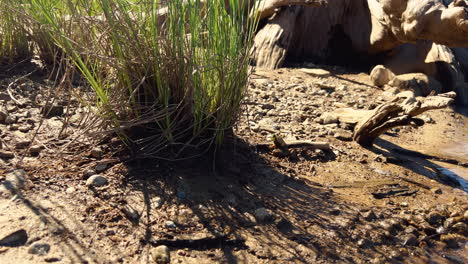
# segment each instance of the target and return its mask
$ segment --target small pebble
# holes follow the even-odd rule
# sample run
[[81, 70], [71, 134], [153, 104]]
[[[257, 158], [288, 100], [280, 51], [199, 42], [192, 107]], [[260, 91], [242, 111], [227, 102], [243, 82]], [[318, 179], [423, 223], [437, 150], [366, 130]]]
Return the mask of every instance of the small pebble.
[[419, 242], [417, 238], [414, 234], [408, 234], [404, 236], [403, 235], [402, 241], [403, 239], [403, 246], [416, 246], [420, 243]]
[[254, 214], [255, 218], [258, 222], [266, 222], [272, 219], [272, 214], [266, 209], [262, 207], [255, 210]]
[[50, 250], [50, 245], [46, 243], [40, 242], [35, 242], [29, 247], [28, 252], [28, 253], [36, 255], [43, 256], [47, 254]]
[[91, 155], [93, 158], [100, 159], [102, 156], [102, 152], [103, 152], [101, 148], [100, 147], [96, 147], [91, 150]]
[[104, 177], [100, 175], [94, 175], [92, 176], [86, 180], [86, 186], [100, 187], [108, 184], [108, 180]]
[[165, 225], [167, 228], [174, 229], [177, 227], [176, 224], [172, 221], [169, 220], [165, 222]]
[[158, 264], [165, 264], [170, 263], [170, 252], [168, 247], [164, 245], [161, 245], [151, 250], [151, 255], [154, 262]]

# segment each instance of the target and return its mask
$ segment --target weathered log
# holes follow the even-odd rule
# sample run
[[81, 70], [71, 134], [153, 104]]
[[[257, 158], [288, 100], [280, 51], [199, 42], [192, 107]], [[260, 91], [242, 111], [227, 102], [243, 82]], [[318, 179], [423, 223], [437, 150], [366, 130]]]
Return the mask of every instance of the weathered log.
[[413, 98], [396, 98], [391, 101], [378, 106], [369, 117], [359, 122], [354, 131], [353, 139], [361, 145], [367, 147], [372, 146], [375, 139], [390, 129], [395, 127], [412, 125], [413, 126], [421, 126], [425, 123], [420, 119], [415, 117], [429, 110], [445, 108], [453, 102], [456, 95], [454, 92], [447, 93], [434, 96], [429, 96], [425, 98], [417, 100]]
[[322, 6], [328, 2], [324, 0], [261, 0], [257, 2], [256, 7], [254, 7], [253, 12], [257, 18], [262, 19], [269, 17], [276, 13], [277, 9], [284, 6], [298, 5], [309, 6], [317, 7], [318, 6]]
[[286, 53], [291, 43], [292, 37], [296, 23], [295, 22], [296, 18], [299, 13], [300, 7], [291, 7], [281, 12], [256, 34], [252, 50], [253, 60], [258, 68], [275, 69], [281, 67], [286, 57]]

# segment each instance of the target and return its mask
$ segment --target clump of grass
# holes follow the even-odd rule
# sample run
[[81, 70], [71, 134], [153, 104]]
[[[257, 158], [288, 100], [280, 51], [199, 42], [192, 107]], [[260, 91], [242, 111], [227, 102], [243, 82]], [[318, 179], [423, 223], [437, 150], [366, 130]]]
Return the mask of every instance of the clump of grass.
[[0, 66], [3, 65], [17, 63], [31, 56], [31, 49], [26, 30], [23, 16], [21, 10], [23, 4], [21, 0], [0, 0]]
[[66, 1], [42, 0], [29, 0], [31, 16], [41, 23], [41, 30], [45, 30], [56, 46], [61, 48], [81, 73], [95, 93], [95, 102], [84, 100], [102, 120], [100, 129], [116, 132], [145, 154], [168, 157], [168, 150], [176, 150], [173, 154], [180, 156], [185, 148], [205, 149], [222, 143], [225, 134], [237, 120], [249, 75], [248, 58], [256, 21], [249, 19], [246, 1], [240, 0], [177, 0], [167, 1], [167, 13], [162, 15], [160, 1], [112, 0]]

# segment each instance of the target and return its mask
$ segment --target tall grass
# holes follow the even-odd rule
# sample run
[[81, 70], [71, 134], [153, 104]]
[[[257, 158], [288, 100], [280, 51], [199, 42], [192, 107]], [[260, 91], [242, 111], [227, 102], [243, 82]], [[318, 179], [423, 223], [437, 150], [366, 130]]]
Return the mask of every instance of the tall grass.
[[28, 39], [24, 21], [24, 15], [22, 15], [22, 0], [0, 0], [0, 65], [10, 64], [19, 62], [31, 56], [31, 48]]
[[162, 7], [159, 0], [140, 1], [136, 0], [70, 0], [66, 1], [50, 0], [25, 0], [29, 15], [39, 26], [41, 40], [50, 39], [53, 47], [59, 48], [72, 61], [94, 92], [94, 101], [84, 100], [102, 120], [101, 129], [116, 132], [147, 155], [166, 156], [170, 150], [179, 158], [186, 148], [205, 149], [223, 142], [223, 138], [237, 120], [249, 73], [248, 58], [256, 21], [248, 18], [248, 10], [243, 0], [194, 0], [172, 0], [167, 2], [167, 14], [161, 15]]

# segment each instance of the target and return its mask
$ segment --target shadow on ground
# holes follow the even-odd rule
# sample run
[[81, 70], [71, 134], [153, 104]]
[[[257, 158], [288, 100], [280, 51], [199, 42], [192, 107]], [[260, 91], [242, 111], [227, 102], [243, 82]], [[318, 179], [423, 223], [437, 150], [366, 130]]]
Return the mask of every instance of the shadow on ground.
[[[336, 200], [332, 192], [311, 181], [283, 174], [278, 171], [273, 164], [268, 164], [256, 150], [238, 138], [232, 145], [218, 154], [215, 163], [202, 159], [163, 165], [148, 160], [127, 164], [128, 172], [125, 183], [121, 187], [126, 193], [127, 200], [133, 197], [134, 205], [143, 202], [145, 206], [134, 206], [142, 215], [138, 225], [145, 230], [141, 232], [142, 247], [148, 244], [153, 246], [166, 245], [174, 250], [181, 249], [181, 253], [176, 255], [184, 264], [197, 261], [186, 257], [193, 250], [216, 263], [252, 263], [277, 261], [281, 263], [306, 263], [321, 262], [354, 263], [377, 257], [385, 257], [386, 253], [377, 247], [367, 245], [365, 241], [356, 245], [360, 232], [367, 232], [355, 227], [360, 225], [359, 210]], [[142, 257], [149, 261], [149, 252], [142, 248]], [[389, 240], [382, 243], [394, 243]], [[265, 208], [267, 213], [262, 212]]]
[[410, 170], [416, 173], [437, 181], [440, 183], [463, 190], [463, 188], [457, 180], [441, 172], [441, 166], [432, 161], [436, 161], [468, 167], [468, 164], [459, 164], [459, 161], [425, 154], [419, 152], [406, 149], [382, 138], [376, 139], [375, 144], [370, 150], [377, 154], [385, 156], [388, 160], [390, 162]]

